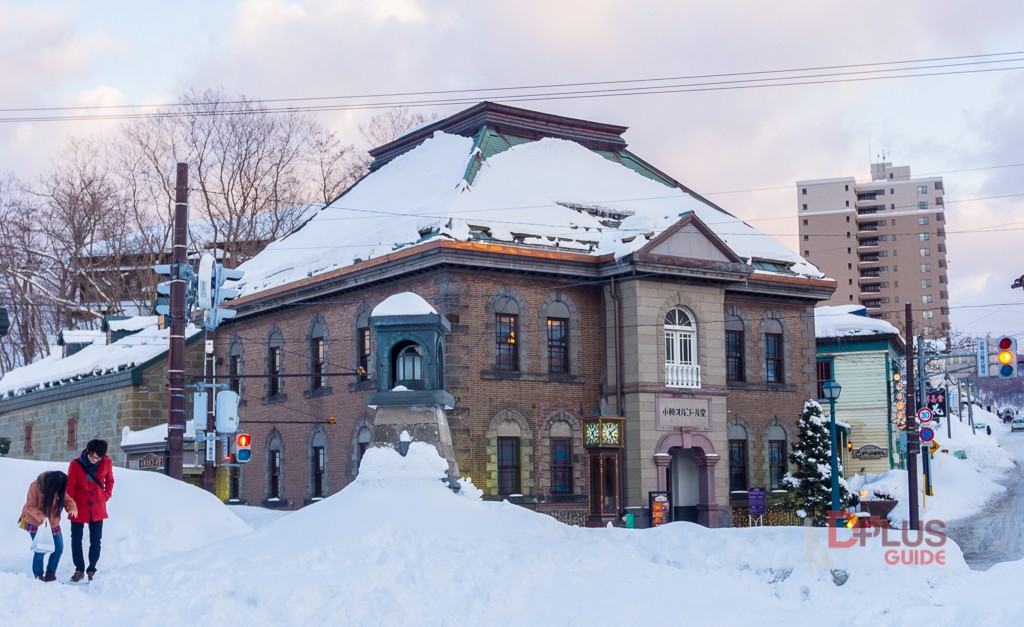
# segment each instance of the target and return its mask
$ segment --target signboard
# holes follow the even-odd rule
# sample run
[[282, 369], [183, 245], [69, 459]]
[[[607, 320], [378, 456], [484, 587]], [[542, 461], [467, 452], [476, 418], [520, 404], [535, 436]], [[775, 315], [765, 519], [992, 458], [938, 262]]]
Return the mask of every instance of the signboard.
[[205, 451], [205, 461], [208, 463], [215, 463], [216, 435], [212, 432], [206, 432]]
[[880, 459], [888, 456], [888, 447], [882, 447], [872, 444], [866, 444], [858, 448], [852, 449], [852, 456], [856, 459]]
[[164, 460], [163, 456], [153, 453], [149, 453], [139, 459], [138, 464], [138, 468], [141, 470], [158, 470], [163, 468], [164, 464]]
[[708, 428], [710, 424], [710, 399], [697, 399], [662, 397], [656, 397], [656, 427], [664, 430], [682, 427], [697, 427]]
[[933, 456], [940, 448], [940, 446], [938, 442], [934, 440], [932, 440], [930, 444], [929, 451]]
[[761, 515], [767, 513], [765, 492], [765, 488], [748, 488], [749, 515], [754, 516]]
[[931, 442], [934, 438], [935, 434], [933, 430], [927, 427], [923, 427], [920, 431], [920, 437], [923, 442]]
[[990, 376], [988, 358], [988, 339], [977, 339], [976, 356], [977, 377], [986, 377]]
[[922, 408], [918, 410], [917, 415], [919, 421], [924, 422], [928, 422], [932, 420], [933, 416], [932, 410], [923, 406]]
[[903, 455], [907, 455], [907, 450], [908, 444], [907, 435], [906, 431], [899, 431], [899, 447], [900, 451]]
[[649, 491], [649, 502], [651, 527], [659, 526], [672, 521], [672, 515], [669, 491]]
[[926, 406], [932, 411], [933, 417], [936, 421], [942, 421], [948, 416], [948, 401], [946, 389], [937, 389], [929, 388], [926, 392]]

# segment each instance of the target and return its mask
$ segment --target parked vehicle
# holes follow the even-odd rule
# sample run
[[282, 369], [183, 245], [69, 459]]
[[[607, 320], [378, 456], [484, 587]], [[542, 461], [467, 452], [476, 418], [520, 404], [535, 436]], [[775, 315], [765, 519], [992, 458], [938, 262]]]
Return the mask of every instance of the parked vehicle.
[[1024, 431], [1024, 417], [1017, 417], [1012, 420], [1011, 425], [1011, 431]]
[[1016, 411], [1012, 408], [1001, 408], [997, 414], [1003, 423], [1010, 423], [1016, 416]]

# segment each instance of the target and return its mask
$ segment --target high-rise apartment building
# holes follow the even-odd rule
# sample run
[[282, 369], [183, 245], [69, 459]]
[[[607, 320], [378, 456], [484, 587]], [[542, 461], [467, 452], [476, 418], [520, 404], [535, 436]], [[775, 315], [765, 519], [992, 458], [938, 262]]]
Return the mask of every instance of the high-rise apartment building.
[[949, 329], [948, 282], [945, 236], [944, 191], [941, 177], [911, 178], [910, 166], [897, 166], [885, 162], [871, 164], [871, 181], [858, 182], [853, 177], [797, 181], [797, 192], [800, 250], [804, 256], [837, 282], [837, 288], [828, 305], [863, 304], [871, 316], [887, 320], [902, 329], [906, 302], [912, 303], [915, 319], [924, 325], [919, 331], [926, 336], [946, 335]]

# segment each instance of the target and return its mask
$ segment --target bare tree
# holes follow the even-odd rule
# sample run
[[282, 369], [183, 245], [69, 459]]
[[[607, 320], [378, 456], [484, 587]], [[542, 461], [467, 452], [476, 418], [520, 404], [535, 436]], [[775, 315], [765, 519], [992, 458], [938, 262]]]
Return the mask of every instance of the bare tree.
[[[191, 191], [190, 200], [193, 216], [210, 225], [206, 245], [221, 249], [225, 264], [236, 265], [255, 254], [267, 243], [290, 232], [304, 219], [309, 202], [334, 196], [353, 179], [350, 156], [354, 149], [323, 130], [309, 114], [300, 112], [270, 112], [260, 102], [242, 97], [230, 99], [221, 91], [192, 92], [185, 95], [176, 109], [164, 116], [139, 121], [125, 128], [124, 138], [129, 144], [128, 152], [148, 162], [150, 168], [166, 168], [166, 164], [185, 162], [190, 163]], [[174, 187], [156, 176], [151, 182], [168, 193]]]
[[420, 112], [411, 110], [407, 108], [396, 108], [387, 110], [373, 116], [368, 122], [360, 126], [360, 133], [372, 149], [389, 143], [409, 131], [433, 120], [437, 116], [428, 116]]

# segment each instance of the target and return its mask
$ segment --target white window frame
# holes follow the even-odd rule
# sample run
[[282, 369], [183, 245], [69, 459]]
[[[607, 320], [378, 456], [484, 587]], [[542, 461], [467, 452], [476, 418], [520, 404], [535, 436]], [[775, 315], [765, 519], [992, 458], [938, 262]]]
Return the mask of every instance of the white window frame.
[[701, 388], [700, 369], [697, 350], [697, 325], [691, 313], [677, 306], [667, 313], [664, 320], [665, 370], [665, 382], [667, 387], [686, 388]]

